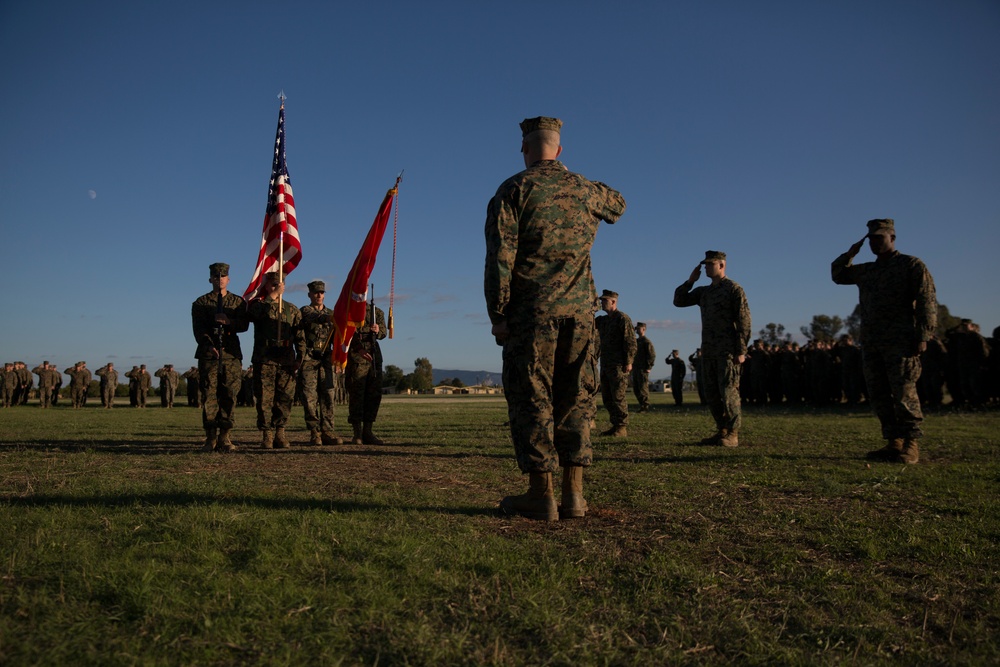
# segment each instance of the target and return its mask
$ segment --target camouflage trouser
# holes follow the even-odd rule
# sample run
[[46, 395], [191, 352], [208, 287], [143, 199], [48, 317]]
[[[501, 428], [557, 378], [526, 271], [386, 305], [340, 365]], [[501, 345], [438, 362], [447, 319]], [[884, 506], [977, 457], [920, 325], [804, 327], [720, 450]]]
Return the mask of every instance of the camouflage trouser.
[[39, 390], [39, 396], [40, 406], [44, 408], [50, 406], [52, 401], [53, 388], [51, 387], [40, 386], [38, 392]]
[[349, 360], [345, 373], [345, 383], [348, 394], [349, 410], [348, 422], [352, 424], [376, 421], [382, 397], [382, 370], [369, 363], [359, 364]]
[[876, 349], [865, 346], [862, 356], [865, 378], [870, 401], [880, 422], [883, 438], [887, 440], [897, 438], [918, 438], [923, 434], [920, 427], [923, 417], [915, 384], [920, 376], [921, 368], [919, 356], [912, 356], [899, 349]]
[[116, 385], [112, 383], [108, 383], [101, 387], [102, 401], [102, 405], [107, 408], [113, 407]]
[[671, 392], [676, 405], [683, 405], [683, 392], [684, 376], [680, 376], [679, 378], [672, 376], [671, 383]]
[[[295, 390], [295, 375], [291, 367], [269, 360], [254, 364], [253, 381], [257, 412], [257, 426], [259, 430], [268, 430], [286, 426], [290, 416]], [[269, 409], [270, 419], [266, 414]]]
[[145, 407], [147, 395], [148, 391], [144, 389], [137, 390], [137, 403], [139, 407]]
[[[202, 405], [202, 414], [203, 428], [231, 429], [235, 426], [234, 412], [236, 397], [240, 387], [242, 378], [242, 361], [238, 359], [222, 359], [221, 382], [220, 381], [219, 360], [199, 360], [199, 380], [201, 394], [204, 398]], [[145, 391], [139, 391], [140, 406], [145, 406]]]
[[165, 384], [160, 387], [161, 399], [161, 403], [163, 407], [172, 407], [175, 395], [175, 387], [169, 384]]
[[310, 431], [319, 430], [325, 433], [334, 434], [335, 376], [332, 365], [328, 360], [319, 360], [308, 357], [303, 363], [300, 371], [305, 422]]
[[640, 408], [649, 408], [649, 372], [633, 368], [632, 373], [632, 378], [633, 392], [639, 404]]
[[85, 403], [85, 399], [87, 391], [87, 387], [71, 387], [71, 392], [72, 406], [75, 408], [81, 408]]
[[628, 422], [627, 394], [629, 375], [624, 371], [624, 367], [616, 364], [606, 367], [602, 364], [600, 372], [602, 403], [609, 413], [610, 422], [614, 426], [626, 426]]
[[699, 385], [703, 385], [705, 398], [718, 430], [738, 431], [741, 424], [740, 381], [741, 373], [740, 365], [732, 355], [718, 356], [703, 356], [701, 365], [702, 371], [698, 378]]
[[561, 466], [590, 466], [593, 458], [590, 435], [590, 425], [596, 411], [596, 372], [593, 349], [596, 342], [593, 316], [589, 314], [541, 322], [509, 323], [511, 335], [503, 350], [503, 383], [508, 405], [511, 435], [519, 468], [523, 472], [554, 472]]

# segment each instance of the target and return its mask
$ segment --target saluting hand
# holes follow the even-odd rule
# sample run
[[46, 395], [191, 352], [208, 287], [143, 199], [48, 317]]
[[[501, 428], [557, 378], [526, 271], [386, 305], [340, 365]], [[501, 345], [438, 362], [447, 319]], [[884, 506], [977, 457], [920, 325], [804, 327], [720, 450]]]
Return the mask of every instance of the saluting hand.
[[692, 272], [689, 278], [688, 282], [692, 283], [696, 282], [700, 279], [701, 273], [701, 263], [699, 263]]
[[866, 236], [851, 246], [848, 252], [849, 256], [852, 257], [856, 256], [860, 251], [868, 237]]

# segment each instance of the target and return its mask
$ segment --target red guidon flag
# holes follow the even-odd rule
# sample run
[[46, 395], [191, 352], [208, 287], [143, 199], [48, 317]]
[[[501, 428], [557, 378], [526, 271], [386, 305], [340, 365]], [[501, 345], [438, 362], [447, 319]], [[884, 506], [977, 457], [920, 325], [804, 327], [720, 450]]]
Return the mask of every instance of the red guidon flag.
[[256, 297], [264, 275], [270, 271], [277, 270], [284, 276], [290, 273], [301, 261], [301, 246], [297, 225], [293, 194], [285, 159], [284, 103], [280, 108], [274, 151], [274, 156], [260, 250], [254, 275], [244, 294], [244, 298], [248, 301]]
[[374, 267], [379, 247], [384, 235], [394, 199], [397, 193], [397, 187], [393, 187], [387, 192], [366, 238], [348, 275], [339, 297], [333, 309], [334, 327], [331, 344], [331, 360], [334, 365], [341, 368], [346, 366], [347, 354], [355, 329], [364, 324], [367, 312], [368, 282]]

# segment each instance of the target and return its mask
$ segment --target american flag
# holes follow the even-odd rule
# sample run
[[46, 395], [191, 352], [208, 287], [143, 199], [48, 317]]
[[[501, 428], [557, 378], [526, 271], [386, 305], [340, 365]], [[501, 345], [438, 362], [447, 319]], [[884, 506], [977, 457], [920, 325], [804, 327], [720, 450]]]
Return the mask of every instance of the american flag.
[[296, 219], [293, 193], [288, 173], [285, 157], [284, 105], [283, 100], [280, 109], [274, 151], [274, 156], [260, 250], [255, 272], [249, 285], [244, 294], [244, 298], [249, 301], [257, 296], [264, 274], [274, 270], [279, 261], [281, 247], [283, 246], [283, 265], [280, 270], [283, 276], [289, 274], [298, 264], [301, 259], [301, 246]]

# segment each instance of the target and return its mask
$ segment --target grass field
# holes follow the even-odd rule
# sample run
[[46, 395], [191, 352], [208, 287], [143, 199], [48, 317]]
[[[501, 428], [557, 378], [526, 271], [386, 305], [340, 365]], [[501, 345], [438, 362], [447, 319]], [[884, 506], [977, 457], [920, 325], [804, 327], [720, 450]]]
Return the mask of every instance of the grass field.
[[200, 415], [196, 409], [15, 408], [0, 412], [0, 665], [419, 665], [882, 664], [993, 665], [1000, 662], [1000, 468], [1000, 412], [928, 415], [920, 465], [866, 464], [861, 455], [880, 445], [876, 420], [864, 409], [746, 410], [739, 449], [693, 446], [711, 430], [707, 412], [696, 404], [679, 409], [657, 394], [651, 414], [632, 414], [628, 439], [595, 438], [595, 465], [585, 472], [585, 491], [591, 510], [584, 520], [543, 523], [498, 515], [499, 498], [525, 489], [507, 438], [505, 403], [495, 398], [396, 398], [385, 400], [376, 431], [389, 445], [308, 447], [300, 409], [292, 421], [292, 450], [260, 451], [252, 409], [240, 409], [235, 455], [199, 453]]

